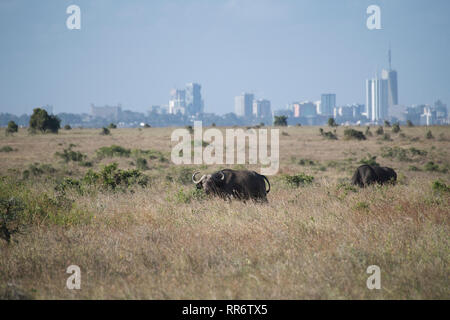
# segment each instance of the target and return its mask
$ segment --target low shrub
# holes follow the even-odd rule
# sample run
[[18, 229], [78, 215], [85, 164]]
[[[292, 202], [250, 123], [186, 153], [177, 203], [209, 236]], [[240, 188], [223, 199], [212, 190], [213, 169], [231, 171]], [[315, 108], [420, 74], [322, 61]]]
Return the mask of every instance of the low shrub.
[[400, 130], [400, 126], [399, 123], [394, 123], [392, 126], [392, 131], [393, 133], [397, 133], [400, 132], [401, 128]]
[[434, 163], [433, 161], [430, 161], [426, 163], [424, 169], [426, 170], [424, 171], [429, 171], [433, 172], [435, 171], [439, 171], [439, 165]]
[[83, 178], [81, 182], [85, 184], [92, 185], [97, 185], [106, 189], [112, 190], [119, 189], [127, 189], [136, 185], [143, 187], [147, 186], [149, 182], [149, 178], [136, 169], [124, 170], [118, 168], [118, 163], [111, 163], [113, 164], [106, 165], [98, 172], [94, 172], [93, 170], [89, 170]]
[[110, 157], [108, 158], [117, 157], [130, 157], [131, 153], [131, 150], [117, 145], [111, 145], [113, 146], [99, 148], [96, 152], [97, 157], [101, 159], [103, 158]]
[[11, 148], [13, 147], [7, 146], [3, 146], [5, 147], [0, 148], [0, 152], [11, 152], [16, 151], [18, 150]]
[[368, 153], [367, 157], [363, 158], [358, 162], [361, 164], [365, 164], [373, 166], [379, 166], [379, 163], [376, 162], [376, 156], [372, 156], [369, 154]]
[[351, 139], [362, 140], [366, 140], [366, 138], [363, 132], [354, 129], [348, 128], [344, 130], [344, 138], [347, 140]]
[[57, 152], [56, 151], [55, 156], [60, 158], [66, 163], [71, 162], [69, 161], [78, 162], [82, 162], [88, 157], [79, 151], [76, 151], [72, 150], [72, 145], [68, 148], [63, 150], [63, 152]]
[[304, 173], [298, 173], [300, 174], [292, 175], [288, 175], [286, 174], [282, 176], [283, 181], [288, 185], [292, 187], [297, 187], [307, 185], [312, 183], [315, 177], [307, 175]]
[[104, 127], [103, 127], [101, 132], [99, 133], [102, 135], [110, 135], [110, 130], [108, 128]]
[[450, 192], [450, 186], [449, 186], [444, 182], [439, 180], [435, 180], [432, 184], [432, 190], [436, 192], [442, 193], [443, 192]]

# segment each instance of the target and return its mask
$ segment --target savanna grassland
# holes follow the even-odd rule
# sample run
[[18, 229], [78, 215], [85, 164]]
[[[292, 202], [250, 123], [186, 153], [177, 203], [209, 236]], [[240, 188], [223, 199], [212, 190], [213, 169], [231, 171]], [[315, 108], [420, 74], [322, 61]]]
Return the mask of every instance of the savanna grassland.
[[[193, 171], [211, 172], [225, 166], [175, 166], [170, 160], [172, 128], [112, 129], [110, 135], [100, 135], [100, 129], [61, 130], [58, 134], [28, 134], [25, 128], [7, 137], [3, 129], [0, 133], [0, 299], [389, 299], [450, 299], [450, 187], [450, 127], [402, 127], [397, 134], [387, 127], [378, 135], [376, 126], [371, 128], [366, 140], [345, 140], [343, 127], [336, 128], [337, 141], [319, 132], [319, 127], [280, 127], [280, 169], [277, 175], [269, 177], [271, 186], [267, 204], [211, 199], [195, 189], [191, 180]], [[398, 173], [398, 184], [361, 189], [350, 186], [350, 179], [355, 168], [364, 162], [393, 167]], [[381, 268], [381, 290], [368, 290], [366, 268], [375, 264]], [[68, 265], [78, 265], [81, 269], [81, 290], [67, 290]], [[260, 166], [235, 165], [230, 168], [246, 168], [258, 170]], [[324, 127], [325, 132], [333, 132], [333, 128]], [[365, 133], [366, 127], [354, 127]]]

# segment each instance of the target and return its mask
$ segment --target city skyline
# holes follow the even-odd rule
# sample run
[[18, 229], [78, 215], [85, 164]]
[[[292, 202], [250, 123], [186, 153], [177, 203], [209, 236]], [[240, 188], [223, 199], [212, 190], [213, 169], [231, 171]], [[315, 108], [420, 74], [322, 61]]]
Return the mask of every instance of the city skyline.
[[[450, 28], [450, 23], [446, 17], [450, 4], [445, 1], [435, 1], [431, 4], [414, 1], [355, 1], [351, 0], [314, 2], [280, 1], [242, 1], [224, 0], [212, 2], [199, 1], [146, 3], [138, 1], [116, 2], [76, 0], [81, 9], [82, 19], [80, 30], [68, 30], [65, 26], [66, 8], [72, 1], [30, 3], [25, 1], [4, 1], [0, 3], [0, 32], [4, 45], [0, 57], [0, 85], [2, 92], [0, 99], [0, 111], [16, 114], [30, 113], [37, 106], [52, 105], [55, 112], [89, 112], [91, 103], [115, 105], [120, 103], [127, 109], [144, 112], [154, 105], [166, 104], [168, 88], [181, 87], [189, 81], [202, 84], [205, 111], [220, 114], [233, 112], [235, 95], [244, 90], [269, 99], [274, 111], [293, 101], [320, 99], [321, 93], [330, 92], [337, 94], [337, 105], [365, 102], [364, 81], [377, 71], [386, 68], [386, 53], [390, 45], [394, 53], [395, 69], [401, 72], [398, 90], [404, 105], [431, 103], [438, 99], [450, 102], [450, 66], [446, 57], [450, 42], [447, 32]], [[369, 31], [366, 26], [366, 7], [371, 4], [379, 4], [382, 14], [382, 29]]]

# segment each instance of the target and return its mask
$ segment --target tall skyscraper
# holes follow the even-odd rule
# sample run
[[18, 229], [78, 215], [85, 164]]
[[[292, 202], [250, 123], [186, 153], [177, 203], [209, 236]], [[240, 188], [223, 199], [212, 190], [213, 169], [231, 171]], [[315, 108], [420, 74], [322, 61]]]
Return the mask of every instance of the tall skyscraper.
[[318, 113], [324, 115], [329, 116], [333, 116], [334, 109], [336, 106], [336, 94], [322, 94], [321, 97], [321, 101], [319, 107]]
[[237, 116], [244, 117], [251, 117], [253, 110], [253, 105], [254, 95], [250, 93], [243, 93], [239, 96], [235, 96], [235, 112]]
[[201, 85], [196, 83], [188, 83], [186, 86], [186, 94], [185, 98], [186, 102], [186, 109], [187, 113], [193, 115], [198, 114], [203, 112], [203, 101], [201, 95]]
[[397, 76], [397, 72], [394, 70], [392, 70], [391, 61], [391, 52], [390, 47], [388, 53], [389, 69], [387, 70], [383, 69], [381, 77], [385, 80], [388, 80], [388, 101], [389, 109], [391, 109], [394, 105], [398, 105], [398, 95]]
[[366, 115], [369, 120], [376, 122], [380, 122], [384, 120], [388, 120], [388, 80], [384, 79], [379, 79], [378, 76], [373, 79], [366, 79]]

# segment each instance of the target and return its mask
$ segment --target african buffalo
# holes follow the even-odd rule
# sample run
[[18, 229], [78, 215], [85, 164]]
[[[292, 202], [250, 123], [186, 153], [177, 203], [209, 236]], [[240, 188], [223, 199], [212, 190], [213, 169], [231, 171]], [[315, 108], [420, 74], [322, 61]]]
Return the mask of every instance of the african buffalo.
[[373, 166], [365, 164], [357, 168], [352, 178], [352, 184], [357, 185], [361, 187], [365, 187], [371, 184], [376, 183], [382, 184], [388, 182], [395, 183], [397, 178], [396, 172], [391, 168], [387, 167]]
[[[212, 174], [204, 175], [197, 181], [194, 177], [200, 172], [195, 172], [192, 177], [193, 182], [195, 183], [198, 189], [203, 189], [207, 195], [208, 194], [218, 196], [224, 199], [229, 199], [234, 198], [242, 200], [267, 201], [267, 194], [270, 190], [270, 183], [266, 176], [257, 173], [253, 171], [224, 169], [216, 172]], [[265, 181], [267, 181], [269, 189], [267, 191], [266, 188]]]

